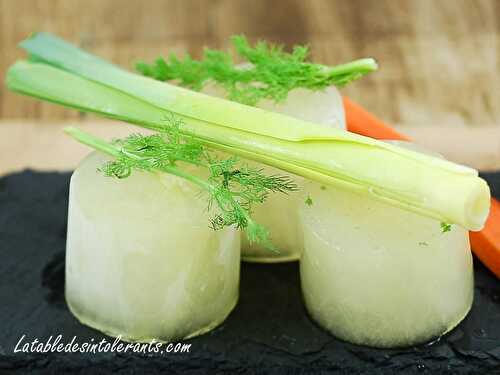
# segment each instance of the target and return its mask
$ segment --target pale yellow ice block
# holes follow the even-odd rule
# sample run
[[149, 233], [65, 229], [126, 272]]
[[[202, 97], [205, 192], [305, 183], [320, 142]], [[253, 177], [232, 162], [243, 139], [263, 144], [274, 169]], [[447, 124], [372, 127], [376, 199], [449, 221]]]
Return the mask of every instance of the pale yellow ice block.
[[[279, 262], [296, 260], [300, 257], [302, 240], [298, 217], [298, 205], [302, 203], [301, 195], [297, 193], [283, 194], [276, 193], [270, 195], [266, 202], [255, 207], [252, 216], [257, 222], [269, 228], [271, 241], [279, 249], [279, 253], [272, 252], [257, 243], [250, 243], [242, 232], [242, 257], [244, 261], [261, 262]], [[296, 89], [290, 92], [285, 102], [277, 103], [267, 100], [263, 100], [258, 103], [257, 107], [330, 127], [345, 129], [345, 117], [342, 98], [338, 91], [334, 86], [321, 91], [312, 91], [304, 89]], [[268, 174], [292, 175], [289, 173], [260, 163], [250, 161], [244, 161], [249, 165], [262, 169]], [[224, 97], [224, 91], [211, 86], [206, 88], [204, 92], [213, 96]], [[304, 179], [299, 176], [293, 175], [293, 180], [301, 189]]]
[[96, 170], [107, 158], [101, 154], [93, 153], [78, 166], [71, 178], [66, 261], [66, 299], [72, 312], [81, 322], [113, 336], [119, 336], [128, 341], [167, 341], [199, 335], [215, 327], [224, 320], [236, 304], [238, 296], [240, 254], [239, 233], [233, 229], [214, 231], [209, 228], [209, 217], [206, 208], [206, 200], [199, 196], [199, 189], [183, 179], [171, 175], [134, 172], [130, 177], [120, 180], [104, 176]]
[[304, 299], [311, 317], [332, 334], [349, 342], [378, 347], [406, 346], [427, 341], [443, 334], [455, 327], [469, 311], [473, 296], [473, 275], [472, 260], [467, 231], [454, 224], [450, 232], [442, 233], [439, 222], [350, 192], [308, 181], [304, 193], [312, 198], [312, 206], [300, 205], [304, 234], [304, 251], [300, 264], [301, 280]]

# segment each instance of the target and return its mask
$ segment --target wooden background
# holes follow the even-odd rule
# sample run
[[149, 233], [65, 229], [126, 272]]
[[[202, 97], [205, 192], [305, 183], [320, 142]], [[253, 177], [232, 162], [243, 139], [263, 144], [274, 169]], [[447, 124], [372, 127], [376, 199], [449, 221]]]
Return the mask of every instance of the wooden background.
[[[40, 30], [53, 32], [129, 69], [137, 59], [152, 60], [171, 51], [181, 54], [187, 52], [199, 58], [205, 45], [214, 48], [229, 48], [228, 38], [235, 33], [245, 33], [252, 42], [261, 39], [282, 43], [289, 47], [296, 43], [309, 44], [314, 61], [329, 64], [343, 63], [360, 57], [373, 56], [379, 61], [380, 71], [350, 85], [342, 91], [391, 124], [399, 126], [418, 143], [445, 156], [451, 160], [484, 170], [500, 170], [500, 61], [500, 0], [0, 0], [0, 75], [4, 75], [7, 67], [24, 54], [15, 45], [34, 31]], [[89, 150], [63, 134], [63, 126], [85, 124], [86, 130], [105, 138], [124, 136], [135, 129], [93, 117], [11, 93], [0, 84], [0, 174], [30, 168], [49, 170], [71, 170]]]
[[[84, 0], [0, 0], [0, 72], [3, 76], [8, 66], [23, 54], [15, 45], [35, 29], [53, 32], [129, 68], [139, 58], [148, 60], [171, 51], [199, 56], [204, 46], [227, 48], [229, 35], [244, 32], [252, 41], [261, 38], [286, 44], [305, 43], [310, 45], [314, 61], [330, 64], [335, 64], [366, 56], [376, 57], [381, 67], [380, 71], [347, 87], [343, 91], [389, 122], [406, 126], [476, 126], [500, 124], [499, 90], [500, 86], [499, 40], [500, 24], [500, 0], [336, 0]], [[45, 103], [41, 103], [9, 93], [2, 85], [0, 89], [0, 119], [69, 119], [77, 121], [86, 116]]]

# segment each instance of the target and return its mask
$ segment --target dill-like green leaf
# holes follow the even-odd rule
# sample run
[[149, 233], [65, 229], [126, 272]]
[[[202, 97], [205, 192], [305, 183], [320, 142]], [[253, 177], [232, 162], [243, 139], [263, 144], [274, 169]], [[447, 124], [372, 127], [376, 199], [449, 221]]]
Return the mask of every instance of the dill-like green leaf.
[[442, 233], [445, 233], [451, 231], [451, 224], [443, 222], [441, 222], [440, 225]]
[[211, 49], [205, 49], [203, 59], [198, 61], [193, 59], [188, 55], [182, 60], [173, 54], [170, 54], [167, 60], [160, 57], [152, 64], [142, 62], [136, 63], [136, 69], [144, 75], [148, 76], [161, 81], [176, 81], [181, 85], [197, 91], [202, 89], [206, 83], [213, 82], [225, 89], [228, 99], [250, 105], [256, 105], [260, 99], [268, 99], [278, 102], [285, 100], [289, 92], [296, 88], [304, 88], [312, 90], [320, 90], [333, 85], [340, 87], [378, 68], [376, 63], [372, 58], [361, 59], [345, 64], [332, 67], [308, 62], [309, 51], [306, 46], [295, 46], [290, 54], [285, 52], [282, 45], [275, 45], [262, 41], [252, 47], [243, 35], [232, 36], [232, 42], [236, 52], [248, 64], [242, 68], [235, 65], [230, 53]]
[[[81, 142], [112, 155], [114, 159], [99, 168], [104, 175], [119, 178], [127, 178], [134, 170], [166, 172], [187, 179], [208, 193], [208, 208], [217, 207], [217, 212], [210, 222], [210, 226], [215, 230], [228, 226], [244, 229], [250, 242], [258, 242], [269, 248], [274, 249], [269, 239], [269, 233], [266, 228], [254, 221], [251, 216], [253, 206], [265, 201], [271, 192], [289, 193], [297, 190], [297, 185], [287, 176], [276, 175], [266, 176], [261, 169], [256, 169], [240, 163], [238, 159], [234, 157], [224, 159], [217, 156], [196, 140], [181, 133], [182, 121], [170, 114], [166, 119], [167, 123], [161, 133], [149, 135], [133, 134], [123, 139], [115, 140], [110, 144], [74, 128], [67, 129], [68, 133]], [[191, 164], [207, 169], [209, 178], [205, 179], [187, 172], [178, 162]]]

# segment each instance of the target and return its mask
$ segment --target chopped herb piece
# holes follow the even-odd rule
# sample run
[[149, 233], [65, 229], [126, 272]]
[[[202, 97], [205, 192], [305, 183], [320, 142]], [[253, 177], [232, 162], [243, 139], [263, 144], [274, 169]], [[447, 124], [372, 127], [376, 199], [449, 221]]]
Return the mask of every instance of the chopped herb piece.
[[308, 195], [305, 201], [305, 204], [309, 206], [312, 206], [313, 202], [312, 198]]
[[445, 233], [451, 231], [451, 224], [443, 222], [441, 222], [440, 225], [442, 233]]

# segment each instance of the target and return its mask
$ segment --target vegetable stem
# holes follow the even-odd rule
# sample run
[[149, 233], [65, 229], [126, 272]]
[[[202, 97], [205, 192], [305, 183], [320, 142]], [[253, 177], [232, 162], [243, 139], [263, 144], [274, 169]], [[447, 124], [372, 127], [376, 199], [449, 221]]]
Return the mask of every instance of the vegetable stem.
[[378, 70], [378, 65], [375, 59], [371, 58], [364, 58], [362, 59], [355, 60], [351, 62], [331, 67], [326, 67], [328, 70], [328, 74], [333, 75], [350, 74], [355, 72], [359, 73], [364, 74]]
[[[123, 152], [130, 158], [140, 159], [140, 157], [132, 153], [128, 153], [119, 147], [116, 146], [77, 128], [71, 126], [63, 129], [69, 135], [81, 143], [116, 158], [121, 156]], [[181, 169], [175, 166], [168, 166], [166, 165], [161, 167], [163, 171], [177, 176], [186, 179], [210, 193], [214, 192], [214, 187], [202, 179], [189, 173], [185, 172]]]
[[[61, 104], [150, 128], [161, 129], [166, 113], [174, 114], [186, 122], [182, 132], [216, 148], [279, 168], [325, 184], [331, 184], [392, 205], [451, 224], [459, 224], [470, 230], [480, 230], [484, 224], [489, 210], [490, 192], [486, 182], [479, 177], [476, 170], [365, 137], [256, 108], [212, 97], [130, 73], [51, 35], [39, 33], [21, 44], [37, 62], [19, 62], [9, 69], [6, 82], [12, 90]], [[374, 67], [374, 61], [362, 60], [354, 63], [369, 69]]]
[[103, 140], [93, 136], [90, 134], [80, 130], [77, 128], [71, 126], [63, 128], [65, 133], [66, 133], [81, 143], [102, 152], [114, 157], [118, 157], [120, 154], [120, 150], [115, 146]]

